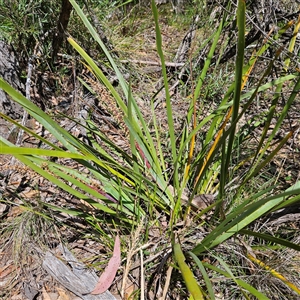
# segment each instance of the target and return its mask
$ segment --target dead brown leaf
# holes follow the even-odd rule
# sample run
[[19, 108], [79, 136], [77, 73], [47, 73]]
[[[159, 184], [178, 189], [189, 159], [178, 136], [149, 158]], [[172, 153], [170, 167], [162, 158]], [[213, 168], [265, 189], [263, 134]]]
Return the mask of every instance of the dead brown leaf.
[[120, 240], [118, 234], [115, 239], [115, 241], [113, 255], [110, 260], [105, 270], [101, 275], [98, 282], [95, 287], [91, 294], [95, 295], [103, 293], [108, 290], [108, 289], [111, 285], [116, 275], [118, 269], [120, 265], [121, 261]]

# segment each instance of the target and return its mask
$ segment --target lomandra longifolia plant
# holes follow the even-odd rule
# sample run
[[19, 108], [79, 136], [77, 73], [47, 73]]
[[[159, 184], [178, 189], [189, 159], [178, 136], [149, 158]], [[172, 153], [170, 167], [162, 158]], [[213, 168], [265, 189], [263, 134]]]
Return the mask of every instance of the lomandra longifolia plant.
[[[253, 236], [257, 239], [299, 251], [300, 247], [291, 241], [268, 234], [254, 231], [252, 225], [269, 212], [297, 203], [300, 199], [300, 185], [299, 181], [284, 190], [276, 190], [274, 185], [266, 186], [259, 190], [250, 188], [252, 183], [293, 136], [293, 129], [279, 140], [275, 138], [296, 99], [300, 86], [299, 72], [282, 72], [275, 80], [269, 76], [276, 61], [285, 54], [280, 46], [272, 59], [264, 63], [265, 67], [252, 87], [249, 78], [259, 61], [281, 36], [292, 24], [286, 24], [268, 40], [263, 41], [249, 59], [245, 61], [246, 1], [237, 1], [236, 16], [229, 15], [233, 5], [230, 1], [227, 8], [223, 10], [217, 27], [209, 38], [210, 47], [191, 94], [185, 125], [181, 133], [175, 132], [173, 108], [161, 36], [158, 11], [154, 0], [151, 2], [155, 28], [157, 52], [160, 58], [165, 95], [167, 122], [167, 143], [163, 143], [154, 108], [154, 98], [151, 102], [151, 127], [131, 92], [131, 88], [119, 70], [116, 63], [84, 13], [74, 0], [69, 1], [95, 41], [101, 47], [117, 77], [121, 91], [113, 86], [97, 64], [72, 37], [67, 40], [81, 57], [85, 65], [98, 81], [110, 93], [127, 132], [128, 150], [123, 150], [89, 119], [85, 127], [90, 143], [82, 142], [64, 129], [48, 115], [1, 79], [0, 86], [57, 140], [55, 144], [0, 113], [1, 117], [18, 126], [37, 139], [50, 150], [19, 147], [0, 137], [0, 153], [13, 155], [24, 164], [63, 190], [89, 204], [97, 213], [92, 216], [80, 213], [77, 208], [63, 208], [45, 203], [51, 209], [82, 217], [95, 229], [104, 234], [99, 225], [110, 219], [113, 225], [132, 228], [147, 217], [148, 224], [157, 224], [157, 215], [164, 215], [167, 222], [166, 241], [172, 248], [175, 262], [181, 272], [187, 289], [193, 299], [216, 299], [214, 285], [211, 280], [211, 274], [221, 275], [232, 280], [247, 299], [253, 295], [260, 299], [270, 299], [257, 288], [235, 275], [233, 268], [216, 249], [234, 238], [245, 251], [245, 256], [251, 259], [254, 250], [251, 245], [246, 245], [247, 238]], [[218, 51], [224, 29], [232, 19], [236, 19], [237, 29], [237, 51], [232, 79], [217, 107], [208, 114], [199, 117], [198, 106], [209, 72], [221, 65], [212, 62], [212, 58]], [[250, 135], [255, 133], [250, 131], [244, 139], [238, 139], [245, 117], [258, 94], [271, 91], [270, 110], [257, 121], [263, 128], [257, 144], [239, 160], [237, 154], [248, 142]], [[203, 225], [203, 215], [212, 215], [207, 226], [205, 237], [185, 253], [185, 245], [180, 243], [180, 237], [175, 234], [177, 223], [187, 224], [190, 219], [196, 228]], [[196, 196], [214, 194], [213, 201], [202, 210], [194, 212]], [[71, 159], [82, 165], [88, 171], [84, 173], [62, 164], [65, 159]], [[295, 292], [299, 294], [297, 287], [283, 277], [270, 272]], [[202, 278], [195, 278], [193, 263], [198, 267]], [[286, 95], [284, 107], [278, 105], [281, 93]], [[289, 51], [293, 53], [296, 35], [289, 42]], [[94, 87], [80, 77], [81, 82], [92, 91]], [[198, 257], [208, 255], [212, 259], [205, 263]], [[290, 65], [290, 59], [288, 55], [284, 63], [286, 69]], [[267, 265], [256, 259], [259, 266], [267, 270]], [[276, 126], [270, 126], [276, 111]], [[294, 33], [298, 32], [300, 20], [294, 26]], [[200, 133], [206, 137], [199, 143]], [[288, 93], [283, 87], [288, 84]], [[59, 158], [57, 163], [51, 157]], [[233, 181], [236, 187], [230, 189]]]

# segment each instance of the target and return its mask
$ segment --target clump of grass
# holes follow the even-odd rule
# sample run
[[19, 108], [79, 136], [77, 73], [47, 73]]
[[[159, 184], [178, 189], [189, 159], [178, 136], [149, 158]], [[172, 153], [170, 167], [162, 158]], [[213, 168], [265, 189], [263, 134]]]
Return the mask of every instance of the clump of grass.
[[34, 246], [47, 247], [51, 248], [52, 243], [51, 239], [55, 239], [58, 235], [53, 219], [44, 213], [43, 206], [41, 202], [35, 205], [26, 200], [20, 200], [18, 205], [7, 200], [1, 200], [12, 208], [6, 218], [1, 223], [1, 234], [2, 240], [7, 242], [8, 245], [12, 247], [15, 258], [20, 263], [25, 259], [26, 261], [27, 254], [33, 250]]

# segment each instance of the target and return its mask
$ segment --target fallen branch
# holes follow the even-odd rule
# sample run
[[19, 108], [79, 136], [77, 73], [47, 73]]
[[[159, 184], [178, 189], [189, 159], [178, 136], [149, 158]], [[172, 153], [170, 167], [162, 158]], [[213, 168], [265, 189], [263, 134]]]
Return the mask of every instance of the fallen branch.
[[[152, 61], [136, 60], [123, 60], [119, 61], [122, 63], [126, 63], [131, 62], [129, 63], [145, 64], [157, 66], [161, 66], [161, 63], [159, 62]], [[185, 63], [167, 62], [164, 64], [168, 67], [182, 67], [186, 64]]]
[[64, 263], [49, 251], [45, 255], [42, 266], [51, 276], [67, 289], [72, 292], [79, 297], [84, 300], [116, 300], [116, 298], [108, 291], [98, 295], [91, 295], [89, 291], [92, 291], [98, 280], [98, 277], [94, 271], [86, 268], [85, 265], [79, 262], [66, 247], [60, 246], [63, 254], [68, 264], [73, 268], [71, 269]]

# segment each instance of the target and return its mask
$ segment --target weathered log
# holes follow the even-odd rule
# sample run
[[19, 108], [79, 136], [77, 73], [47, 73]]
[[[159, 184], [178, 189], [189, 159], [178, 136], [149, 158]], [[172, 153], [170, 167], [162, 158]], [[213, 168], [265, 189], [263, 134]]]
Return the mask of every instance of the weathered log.
[[94, 288], [98, 282], [98, 278], [95, 272], [86, 268], [83, 264], [78, 261], [66, 247], [61, 247], [63, 255], [68, 263], [72, 268], [71, 269], [59, 259], [55, 257], [52, 253], [48, 251], [45, 256], [43, 262], [43, 268], [53, 277], [61, 284], [70, 291], [79, 297], [85, 300], [115, 300], [116, 298], [108, 291], [102, 294], [96, 295], [91, 295], [90, 293]]

